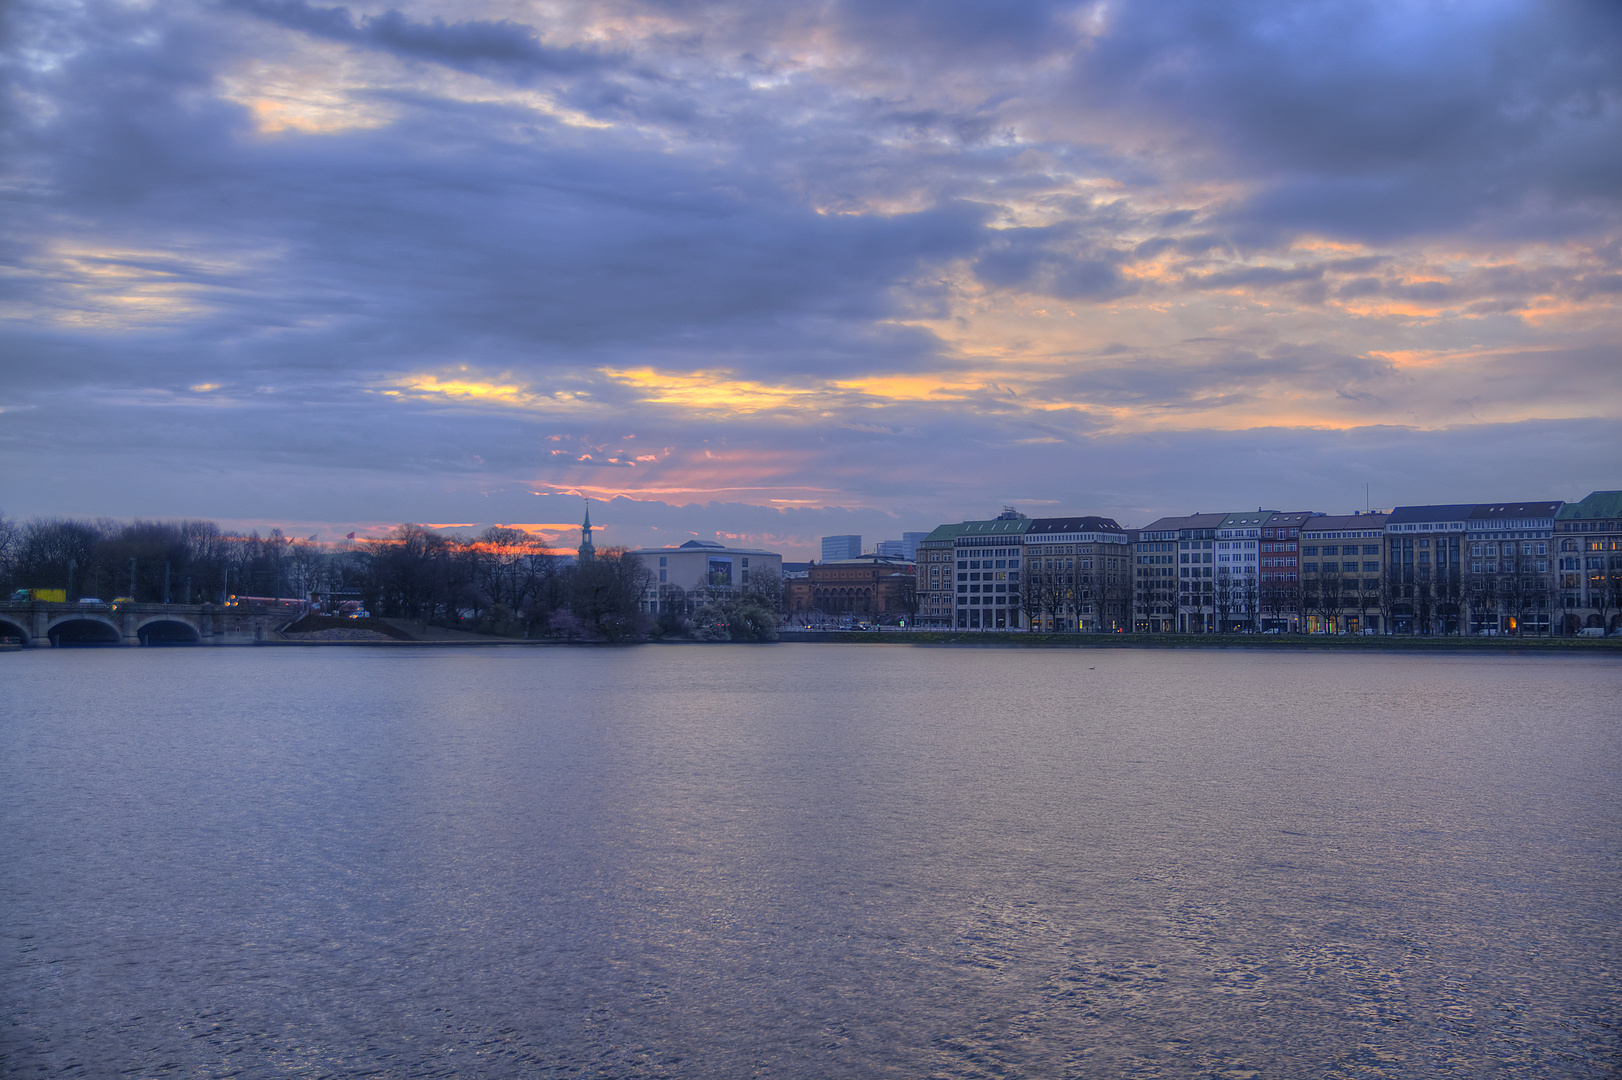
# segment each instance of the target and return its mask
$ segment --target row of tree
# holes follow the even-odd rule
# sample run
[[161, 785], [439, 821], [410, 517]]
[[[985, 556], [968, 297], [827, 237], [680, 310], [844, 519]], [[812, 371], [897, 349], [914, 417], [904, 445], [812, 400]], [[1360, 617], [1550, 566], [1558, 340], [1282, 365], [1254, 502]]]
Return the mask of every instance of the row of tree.
[[515, 635], [626, 639], [650, 632], [720, 637], [718, 626], [776, 626], [776, 607], [762, 618], [763, 588], [747, 597], [752, 609], [741, 619], [736, 609], [745, 597], [708, 595], [657, 623], [638, 609], [653, 581], [651, 572], [623, 549], [607, 548], [585, 563], [555, 554], [520, 530], [493, 528], [466, 538], [412, 524], [402, 525], [382, 539], [322, 544], [314, 538], [289, 538], [276, 528], [267, 535], [230, 533], [207, 521], [132, 521], [39, 518], [20, 523], [0, 517], [0, 580], [8, 597], [17, 588], [66, 590], [70, 599], [129, 597], [138, 602], [223, 603], [233, 596], [300, 599], [353, 597], [371, 614]]
[[0, 577], [8, 594], [15, 588], [62, 589], [70, 598], [128, 596], [145, 602], [220, 602], [229, 593], [294, 596], [314, 575], [321, 552], [307, 541], [291, 541], [276, 529], [270, 537], [230, 535], [208, 521], [133, 521], [41, 518], [19, 523], [0, 517]]
[[1114, 583], [1113, 576], [1086, 569], [1073, 569], [1065, 565], [1071, 560], [1045, 560], [1058, 565], [1049, 567], [1032, 558], [1025, 573], [1020, 592], [1020, 603], [1028, 625], [1035, 626], [1078, 628], [1085, 627], [1110, 632], [1130, 626], [1131, 586]]

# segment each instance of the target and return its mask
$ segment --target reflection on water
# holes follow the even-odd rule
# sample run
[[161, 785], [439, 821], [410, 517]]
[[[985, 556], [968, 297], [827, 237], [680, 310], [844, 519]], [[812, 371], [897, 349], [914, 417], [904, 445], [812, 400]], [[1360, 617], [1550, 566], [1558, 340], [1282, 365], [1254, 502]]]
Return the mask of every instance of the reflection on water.
[[458, 651], [318, 650], [31, 652], [6, 658], [0, 724], [1, 1069], [7, 1076], [131, 1076], [1208, 1077], [1614, 1076], [1622, 1066], [1617, 1024], [1622, 987], [1622, 736], [1618, 730], [1622, 664], [1591, 658], [785, 646]]

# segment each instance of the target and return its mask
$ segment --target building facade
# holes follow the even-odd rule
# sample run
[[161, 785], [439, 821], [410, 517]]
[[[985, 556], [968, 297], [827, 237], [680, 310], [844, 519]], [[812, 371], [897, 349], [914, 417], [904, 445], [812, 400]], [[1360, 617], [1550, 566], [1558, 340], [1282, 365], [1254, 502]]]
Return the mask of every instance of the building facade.
[[861, 553], [861, 535], [847, 534], [848, 535], [826, 536], [821, 538], [821, 561], [825, 562], [859, 557]]
[[1213, 599], [1215, 534], [1227, 514], [1213, 513], [1159, 518], [1140, 530], [1128, 531], [1133, 549], [1130, 569], [1132, 592], [1132, 628], [1165, 627], [1169, 617], [1171, 631], [1182, 633], [1215, 632]]
[[958, 629], [1019, 629], [1024, 627], [1020, 582], [1024, 535], [1031, 520], [1010, 509], [994, 520], [963, 522], [953, 539], [955, 576], [954, 621]]
[[1258, 630], [1261, 608], [1260, 575], [1260, 548], [1262, 527], [1277, 511], [1260, 510], [1227, 515], [1218, 527], [1216, 537], [1216, 557], [1213, 596], [1217, 626], [1221, 632], [1250, 631]]
[[[1177, 629], [1180, 598], [1178, 563], [1180, 533], [1188, 518], [1160, 518], [1141, 529], [1129, 532], [1131, 548], [1132, 627], [1135, 631], [1148, 633], [1171, 632]], [[1219, 522], [1224, 515], [1213, 515]]]
[[1389, 515], [1382, 513], [1360, 513], [1351, 515], [1313, 516], [1300, 528], [1300, 602], [1303, 629], [1310, 633], [1343, 633], [1382, 632], [1385, 622], [1381, 601], [1384, 578], [1384, 531]]
[[945, 629], [955, 626], [956, 569], [955, 540], [966, 523], [941, 526], [924, 536], [917, 546], [916, 571], [919, 606], [915, 624], [922, 628]]
[[1049, 633], [1115, 631], [1124, 629], [1128, 623], [1130, 589], [1127, 583], [1131, 552], [1128, 534], [1114, 519], [1089, 516], [1085, 517], [1032, 519], [1022, 538], [1023, 549], [1020, 594], [1025, 627]]
[[1566, 635], [1599, 631], [1608, 634], [1622, 633], [1622, 491], [1595, 491], [1579, 502], [1563, 504], [1556, 517], [1554, 545], [1561, 622], [1559, 632]]
[[1307, 511], [1275, 513], [1263, 522], [1259, 550], [1259, 593], [1260, 627], [1264, 632], [1297, 633], [1302, 627], [1303, 612], [1300, 570], [1300, 533], [1309, 522], [1322, 515]]
[[919, 604], [913, 565], [903, 560], [874, 554], [811, 564], [804, 579], [791, 581], [785, 593], [790, 614], [795, 616], [818, 615], [837, 619], [856, 618], [893, 622], [904, 620], [910, 624]]
[[1477, 504], [1467, 520], [1465, 542], [1468, 546], [1463, 592], [1471, 633], [1528, 636], [1548, 636], [1554, 628], [1557, 599], [1555, 571], [1554, 524], [1563, 504], [1559, 501]]
[[1380, 609], [1390, 633], [1420, 634], [1460, 634], [1468, 604], [1462, 554], [1470, 516], [1475, 512], [1475, 504], [1440, 504], [1396, 507], [1388, 516], [1384, 530], [1381, 571]]
[[749, 584], [751, 575], [764, 571], [782, 576], [782, 559], [779, 553], [756, 549], [731, 548], [716, 542], [693, 540], [673, 548], [639, 549], [629, 552], [649, 570], [654, 579], [640, 601], [640, 610], [650, 613], [673, 611], [691, 612], [697, 604], [712, 596], [740, 594]]

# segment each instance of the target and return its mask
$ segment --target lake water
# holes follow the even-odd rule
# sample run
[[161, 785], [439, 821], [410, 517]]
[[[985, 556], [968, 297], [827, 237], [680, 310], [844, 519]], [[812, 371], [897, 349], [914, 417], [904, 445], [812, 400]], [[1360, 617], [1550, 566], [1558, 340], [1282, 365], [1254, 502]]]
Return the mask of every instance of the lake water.
[[378, 1077], [1616, 1077], [1622, 1065], [1622, 662], [1591, 657], [779, 645], [578, 649], [345, 649], [43, 650], [0, 656], [0, 1072], [7, 1076]]

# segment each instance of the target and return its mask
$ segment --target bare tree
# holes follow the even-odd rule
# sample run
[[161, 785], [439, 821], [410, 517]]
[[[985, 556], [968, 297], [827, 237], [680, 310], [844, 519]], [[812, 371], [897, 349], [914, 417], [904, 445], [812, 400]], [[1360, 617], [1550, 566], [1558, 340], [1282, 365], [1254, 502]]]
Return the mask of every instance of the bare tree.
[[1318, 582], [1317, 599], [1318, 610], [1327, 623], [1331, 632], [1340, 630], [1340, 620], [1344, 609], [1345, 589], [1343, 580], [1337, 564], [1324, 563], [1325, 567], [1336, 564], [1338, 568], [1332, 571], [1325, 570]]
[[[751, 600], [766, 609], [781, 617], [784, 605], [784, 584], [781, 574], [774, 568], [764, 568], [750, 571], [750, 580], [744, 591], [745, 598]], [[917, 604], [916, 592], [914, 590], [909, 618], [916, 612]]]
[[1083, 614], [1092, 614], [1095, 632], [1106, 628], [1102, 608], [1102, 598], [1104, 594], [1103, 573], [1092, 569], [1072, 568], [1056, 580], [1053, 600], [1057, 607], [1057, 618], [1069, 618], [1078, 632], [1082, 627]]
[[1433, 605], [1434, 600], [1432, 572], [1428, 564], [1416, 567], [1415, 575], [1413, 608], [1415, 617], [1415, 632], [1426, 636], [1432, 632], [1432, 622], [1434, 614]]
[[1459, 566], [1455, 563], [1445, 569], [1439, 568], [1433, 585], [1441, 633], [1446, 634], [1462, 634], [1461, 606], [1462, 600], [1462, 589]]
[[1190, 632], [1204, 633], [1207, 629], [1205, 615], [1207, 610], [1213, 608], [1212, 581], [1208, 578], [1191, 578], [1187, 583], [1184, 604], [1191, 609], [1196, 625]]
[[642, 597], [656, 582], [656, 576], [642, 561], [623, 548], [612, 547], [598, 551], [591, 561], [579, 564], [575, 568], [571, 609], [577, 618], [600, 635], [611, 641], [637, 636], [643, 628], [638, 606]]
[[1609, 629], [1611, 621], [1611, 613], [1622, 608], [1622, 556], [1610, 556], [1608, 564], [1589, 576], [1590, 604], [1596, 611], [1602, 627]]
[[[1381, 609], [1381, 601], [1382, 591], [1380, 578], [1366, 576], [1359, 579], [1359, 585], [1357, 596], [1361, 621], [1367, 630], [1368, 612], [1373, 611], [1378, 613]], [[1389, 626], [1383, 626], [1381, 632], [1389, 632]]]
[[1495, 574], [1474, 575], [1467, 588], [1472, 612], [1472, 622], [1484, 630], [1496, 630], [1500, 599]]
[[1024, 560], [1020, 592], [1021, 610], [1025, 618], [1027, 629], [1035, 631], [1043, 628], [1043, 618], [1048, 606], [1048, 597], [1051, 589], [1050, 580], [1041, 565], [1042, 559], [1029, 557]]
[[1263, 615], [1270, 620], [1288, 623], [1293, 606], [1294, 583], [1286, 582], [1275, 578], [1262, 584], [1260, 596]]
[[290, 543], [288, 549], [289, 570], [292, 589], [302, 598], [307, 600], [312, 592], [320, 588], [324, 556], [312, 538], [305, 540], [295, 540]]
[[1217, 632], [1225, 633], [1230, 631], [1230, 617], [1238, 602], [1236, 585], [1232, 576], [1226, 572], [1226, 566], [1218, 569], [1213, 592], [1213, 601], [1217, 617]]
[[1386, 633], [1395, 633], [1395, 616], [1398, 606], [1402, 604], [1403, 588], [1400, 579], [1400, 568], [1392, 566], [1388, 574], [1381, 578], [1378, 596], [1378, 601]]
[[18, 586], [15, 574], [17, 560], [21, 546], [21, 530], [16, 523], [0, 514], [0, 586], [7, 597]]
[[1247, 574], [1242, 579], [1239, 589], [1240, 613], [1246, 630], [1255, 630], [1260, 606], [1259, 583], [1255, 576]]
[[56, 588], [82, 592], [92, 570], [98, 545], [104, 537], [102, 529], [91, 523], [79, 520], [50, 518], [30, 520], [22, 529], [16, 557], [16, 575], [25, 588]]

